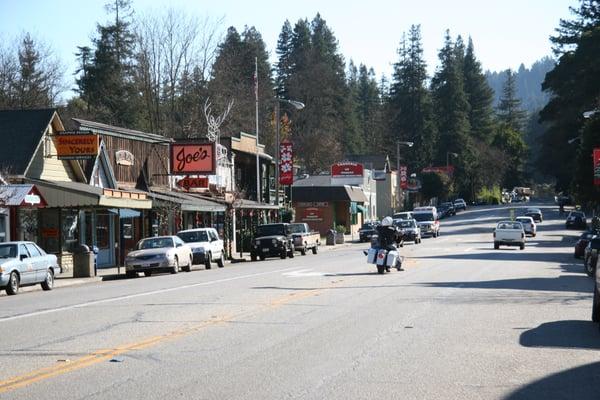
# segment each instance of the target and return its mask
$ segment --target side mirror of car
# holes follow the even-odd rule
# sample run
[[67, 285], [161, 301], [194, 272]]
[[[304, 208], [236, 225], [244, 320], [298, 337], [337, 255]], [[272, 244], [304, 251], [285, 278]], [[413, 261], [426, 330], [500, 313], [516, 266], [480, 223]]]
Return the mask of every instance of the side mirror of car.
[[28, 255], [24, 254], [21, 254], [20, 256], [20, 260], [23, 261], [24, 259], [28, 258]]
[[176, 247], [180, 247], [183, 245], [181, 243], [177, 243], [176, 246]]

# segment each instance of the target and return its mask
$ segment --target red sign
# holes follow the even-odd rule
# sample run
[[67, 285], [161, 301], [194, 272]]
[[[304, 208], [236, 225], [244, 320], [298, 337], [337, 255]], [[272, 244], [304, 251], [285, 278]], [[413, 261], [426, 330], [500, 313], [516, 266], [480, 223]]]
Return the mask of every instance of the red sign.
[[408, 188], [407, 170], [407, 166], [400, 166], [400, 188], [404, 190]]
[[208, 188], [209, 186], [209, 182], [208, 178], [204, 177], [195, 178], [187, 177], [178, 181], [177, 181], [176, 185], [181, 188], [188, 190], [194, 188]]
[[593, 151], [594, 172], [594, 185], [600, 185], [600, 148], [595, 148]]
[[172, 175], [196, 174], [209, 175], [214, 175], [216, 170], [216, 152], [214, 143], [180, 143], [170, 143], [170, 169]]
[[323, 209], [321, 208], [314, 208], [310, 207], [312, 208], [305, 208], [304, 210], [304, 214], [302, 218], [303, 221], [322, 221], [323, 219]]
[[331, 174], [332, 178], [353, 177], [362, 177], [364, 168], [362, 164], [357, 163], [353, 162], [343, 162], [332, 165], [331, 170]]
[[279, 156], [280, 163], [279, 166], [279, 183], [282, 185], [293, 185], [293, 146], [291, 142], [287, 140], [280, 143]]

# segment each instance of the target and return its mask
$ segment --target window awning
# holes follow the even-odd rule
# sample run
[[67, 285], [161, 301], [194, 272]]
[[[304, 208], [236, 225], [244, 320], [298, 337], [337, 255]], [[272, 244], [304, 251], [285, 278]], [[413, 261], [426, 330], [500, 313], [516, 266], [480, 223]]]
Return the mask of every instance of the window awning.
[[197, 197], [186, 193], [174, 191], [169, 191], [168, 189], [158, 188], [153, 188], [151, 192], [149, 192], [149, 196], [159, 202], [168, 202], [178, 204], [181, 208], [182, 211], [197, 212], [225, 212], [227, 208], [224, 204]]
[[9, 184], [7, 185], [0, 185], [0, 206], [38, 207], [47, 207], [47, 202], [36, 187], [34, 184]]
[[143, 209], [152, 209], [152, 201], [147, 198], [147, 193], [143, 192], [123, 191], [92, 186], [88, 184], [76, 182], [54, 182], [29, 179], [35, 185], [46, 200], [49, 207], [92, 207], [96, 206], [114, 208]]

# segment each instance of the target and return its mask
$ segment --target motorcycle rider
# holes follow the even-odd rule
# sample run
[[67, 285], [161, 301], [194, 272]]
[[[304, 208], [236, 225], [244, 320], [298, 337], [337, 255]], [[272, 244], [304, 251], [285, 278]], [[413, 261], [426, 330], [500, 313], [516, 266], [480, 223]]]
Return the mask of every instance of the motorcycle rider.
[[[388, 251], [397, 251], [396, 243], [400, 243], [401, 241], [400, 233], [393, 224], [393, 219], [387, 215], [382, 221], [381, 225], [377, 226], [376, 229], [378, 236], [378, 247], [384, 249]], [[386, 267], [386, 268], [389, 273], [389, 267]]]

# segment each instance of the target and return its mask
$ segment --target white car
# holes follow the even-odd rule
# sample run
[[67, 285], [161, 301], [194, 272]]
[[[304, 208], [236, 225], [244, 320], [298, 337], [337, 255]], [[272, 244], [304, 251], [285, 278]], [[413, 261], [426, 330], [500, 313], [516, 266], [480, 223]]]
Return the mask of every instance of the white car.
[[506, 221], [500, 221], [497, 225], [493, 233], [494, 241], [494, 249], [499, 249], [500, 245], [511, 246], [517, 246], [523, 251], [525, 247], [525, 233], [521, 222], [508, 220]]
[[523, 227], [525, 234], [528, 234], [534, 237], [536, 236], [537, 226], [535, 222], [532, 217], [526, 216], [520, 216], [515, 219], [515, 220], [519, 222], [523, 225]]
[[401, 212], [393, 214], [392, 218], [395, 220], [408, 220], [413, 219], [413, 215], [412, 212], [408, 211], [409, 212]]
[[467, 206], [465, 200], [461, 198], [459, 198], [455, 200], [453, 202], [455, 210], [466, 210], [467, 208]]
[[185, 242], [192, 250], [194, 264], [204, 264], [206, 269], [211, 269], [211, 263], [215, 262], [219, 268], [223, 268], [225, 259], [224, 254], [224, 243], [220, 238], [215, 228], [198, 228], [178, 232], [177, 236]]
[[25, 286], [34, 285], [40, 283], [43, 290], [52, 290], [54, 282], [54, 277], [61, 273], [61, 268], [58, 264], [56, 255], [48, 254], [33, 242], [8, 242], [4, 243], [0, 243], [0, 288], [4, 288], [9, 296], [17, 294], [21, 286]]
[[142, 239], [137, 245], [135, 250], [128, 253], [125, 261], [126, 277], [137, 277], [138, 272], [142, 272], [147, 276], [151, 275], [155, 272], [169, 272], [173, 274], [179, 272], [180, 268], [188, 272], [190, 271], [193, 264], [192, 253], [191, 248], [186, 244], [177, 236], [161, 236]]

